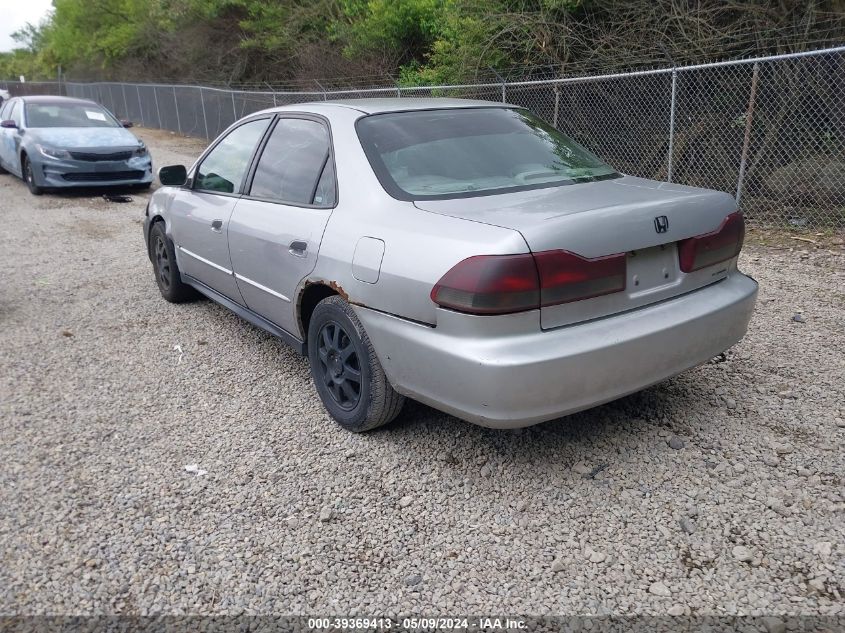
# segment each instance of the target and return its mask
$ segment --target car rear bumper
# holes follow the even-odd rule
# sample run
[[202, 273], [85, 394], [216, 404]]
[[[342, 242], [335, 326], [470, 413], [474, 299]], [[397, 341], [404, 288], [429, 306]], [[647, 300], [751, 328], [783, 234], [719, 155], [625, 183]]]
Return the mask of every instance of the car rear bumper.
[[438, 327], [426, 326], [356, 305], [356, 310], [391, 383], [401, 393], [476, 424], [496, 428], [518, 428], [570, 414], [629, 394], [703, 363], [738, 342], [746, 333], [757, 295], [757, 282], [735, 270], [726, 279], [682, 296], [613, 316], [541, 332], [538, 311], [500, 317], [476, 317], [438, 309]]

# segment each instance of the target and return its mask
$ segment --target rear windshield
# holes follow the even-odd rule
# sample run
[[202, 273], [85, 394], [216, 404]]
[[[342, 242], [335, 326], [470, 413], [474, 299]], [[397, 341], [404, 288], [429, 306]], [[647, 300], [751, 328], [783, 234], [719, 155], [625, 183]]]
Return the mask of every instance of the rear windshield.
[[369, 160], [381, 183], [392, 196], [405, 200], [457, 198], [555, 186], [616, 177], [620, 174], [574, 141], [526, 110], [495, 107], [402, 112], [373, 115], [359, 119], [356, 125], [359, 137]]
[[120, 127], [119, 123], [108, 113], [100, 107], [92, 104], [44, 103], [26, 103], [25, 107], [26, 113], [26, 126], [30, 128], [87, 127], [106, 128]]

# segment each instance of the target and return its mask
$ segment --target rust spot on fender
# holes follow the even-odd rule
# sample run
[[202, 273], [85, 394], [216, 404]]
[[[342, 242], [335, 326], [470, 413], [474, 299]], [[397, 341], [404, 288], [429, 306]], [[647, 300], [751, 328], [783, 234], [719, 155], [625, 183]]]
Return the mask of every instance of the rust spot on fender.
[[337, 281], [330, 281], [319, 279], [314, 280], [307, 280], [300, 291], [298, 296], [297, 305], [301, 304], [302, 297], [308, 288], [314, 285], [320, 285], [329, 287], [346, 301], [352, 304], [361, 305], [351, 300], [348, 294]]
[[342, 288], [338, 282], [334, 281], [329, 281], [327, 285], [340, 295], [345, 301], [349, 302], [350, 301], [348, 293]]

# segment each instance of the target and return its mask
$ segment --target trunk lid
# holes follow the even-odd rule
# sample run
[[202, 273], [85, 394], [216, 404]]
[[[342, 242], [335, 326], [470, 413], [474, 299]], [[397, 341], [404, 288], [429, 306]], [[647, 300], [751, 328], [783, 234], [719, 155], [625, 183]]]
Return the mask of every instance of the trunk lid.
[[725, 193], [626, 176], [616, 179], [496, 195], [440, 200], [415, 201], [416, 206], [429, 212], [466, 219], [516, 230], [522, 234], [532, 252], [565, 250], [587, 258], [627, 252], [626, 290], [620, 292], [544, 308], [541, 312], [541, 326], [546, 329], [609, 315], [679, 295], [711, 283], [726, 276], [729, 261], [688, 274], [680, 271], [676, 244], [680, 240], [716, 230], [726, 216], [737, 209], [734, 199]]

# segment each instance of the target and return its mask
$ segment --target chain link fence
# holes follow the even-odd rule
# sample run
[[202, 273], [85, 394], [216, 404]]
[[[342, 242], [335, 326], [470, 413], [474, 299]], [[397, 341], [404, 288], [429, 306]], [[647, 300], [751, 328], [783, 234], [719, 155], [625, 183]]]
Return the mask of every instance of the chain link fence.
[[504, 102], [526, 107], [580, 142], [622, 172], [653, 179], [727, 191], [735, 196], [749, 221], [762, 225], [821, 229], [845, 229], [845, 46], [803, 53], [602, 76], [573, 77], [549, 80], [424, 87], [381, 87], [365, 89], [304, 92], [243, 91], [200, 86], [116, 83], [30, 83], [0, 82], [12, 95], [58, 94], [91, 99], [104, 105], [120, 118], [181, 134], [213, 139], [239, 118], [266, 108], [312, 101], [383, 97], [459, 97]]

